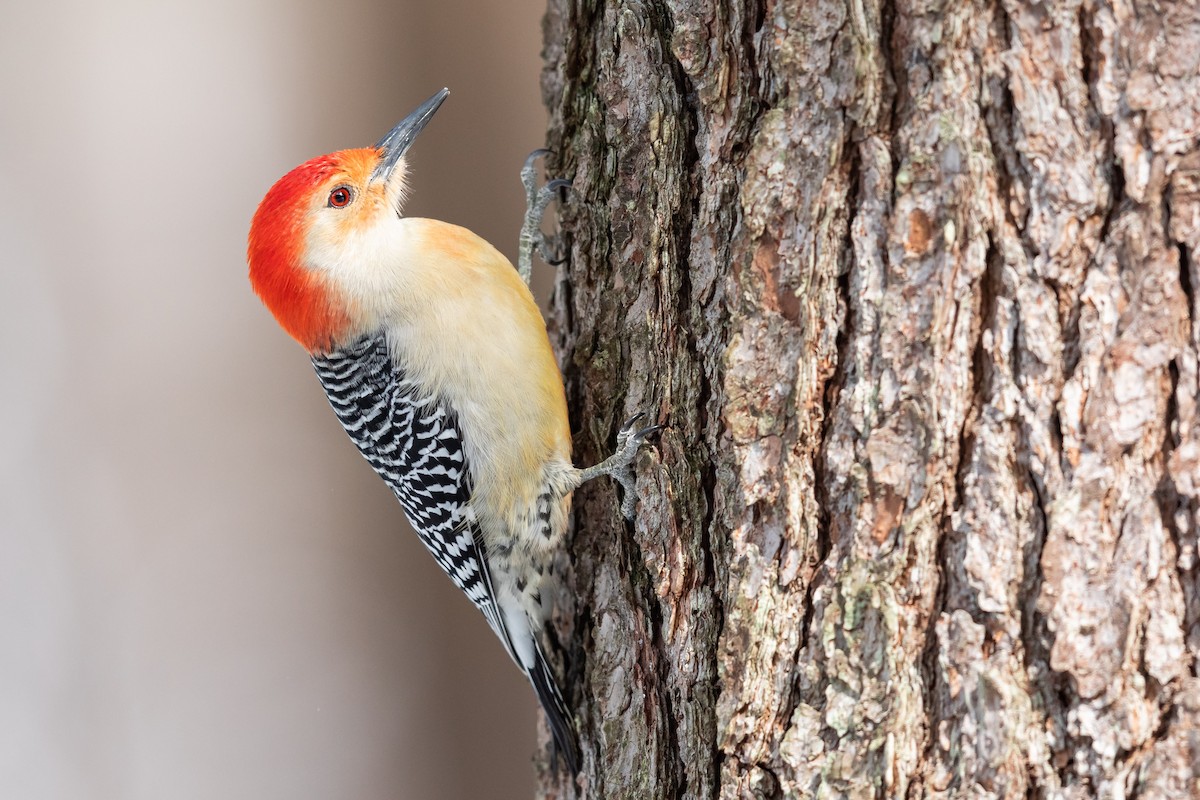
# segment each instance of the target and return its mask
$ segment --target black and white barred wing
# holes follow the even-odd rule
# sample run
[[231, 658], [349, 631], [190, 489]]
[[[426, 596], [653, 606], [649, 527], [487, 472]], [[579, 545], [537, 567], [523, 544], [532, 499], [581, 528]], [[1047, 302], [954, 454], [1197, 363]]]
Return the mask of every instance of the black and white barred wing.
[[341, 352], [312, 358], [315, 369], [335, 413], [358, 448], [399, 499], [408, 520], [439, 566], [482, 612], [513, 658], [515, 652], [496, 600], [484, 554], [481, 533], [470, 509], [471, 478], [456, 417], [442, 402], [423, 393], [393, 366], [383, 337], [365, 339]]

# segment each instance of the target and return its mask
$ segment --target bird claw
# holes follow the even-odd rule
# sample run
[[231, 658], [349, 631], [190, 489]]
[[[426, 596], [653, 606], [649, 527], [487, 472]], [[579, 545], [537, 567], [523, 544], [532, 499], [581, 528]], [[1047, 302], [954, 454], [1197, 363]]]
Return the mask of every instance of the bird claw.
[[532, 191], [532, 187], [535, 183], [536, 179], [536, 163], [538, 159], [548, 155], [553, 155], [553, 151], [547, 148], [538, 148], [531, 152], [527, 157], [523, 163], [521, 174], [522, 181], [528, 191]]
[[562, 178], [551, 180], [541, 187], [537, 188], [537, 177], [536, 162], [541, 157], [553, 154], [550, 150], [539, 148], [531, 153], [526, 159], [521, 170], [521, 180], [526, 192], [527, 208], [520, 234], [519, 249], [518, 270], [524, 281], [528, 284], [532, 271], [532, 256], [535, 248], [547, 263], [554, 265], [564, 263], [568, 254], [552, 254], [548, 248], [546, 238], [541, 230], [542, 219], [549, 204], [557, 198], [558, 189], [571, 186], [571, 182]]
[[552, 155], [552, 151], [545, 148], [538, 148], [529, 154], [523, 163], [520, 173], [520, 178], [526, 193], [528, 206], [532, 206], [537, 194], [536, 184], [537, 180], [537, 173], [536, 162], [541, 158], [548, 155]]
[[636, 429], [636, 424], [647, 416], [644, 412], [639, 412], [627, 420], [618, 433], [617, 440], [617, 449], [619, 453], [627, 451], [632, 446], [630, 453], [630, 459], [635, 455], [637, 450], [645, 438], [652, 434], [662, 430], [662, 425], [653, 425], [640, 429]]
[[626, 520], [633, 520], [636, 512], [636, 476], [631, 466], [627, 465], [614, 471], [613, 476], [622, 487], [621, 509], [622, 515]]
[[[548, 204], [557, 199], [559, 190], [565, 188], [569, 189], [572, 185], [571, 181], [559, 178], [551, 180], [541, 187], [537, 194], [537, 198], [528, 213], [537, 219], [539, 224]], [[570, 252], [565, 250], [560, 254], [552, 252], [547, 239], [538, 227], [535, 234], [535, 246], [539, 255], [548, 265], [557, 266], [565, 262]]]
[[638, 429], [637, 424], [646, 417], [645, 413], [639, 412], [627, 420], [622, 426], [617, 435], [617, 446], [613, 454], [598, 465], [580, 472], [580, 484], [602, 474], [608, 474], [621, 485], [623, 492], [621, 507], [622, 514], [627, 519], [633, 519], [636, 508], [636, 476], [633, 466], [637, 455], [646, 438], [662, 430], [664, 426], [656, 424]]

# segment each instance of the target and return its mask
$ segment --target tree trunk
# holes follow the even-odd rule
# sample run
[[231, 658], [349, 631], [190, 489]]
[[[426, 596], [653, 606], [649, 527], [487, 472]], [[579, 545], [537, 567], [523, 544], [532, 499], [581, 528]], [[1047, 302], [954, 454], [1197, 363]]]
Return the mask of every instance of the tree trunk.
[[585, 762], [578, 784], [544, 769], [545, 798], [919, 797], [1178, 798], [1200, 795], [1200, 571], [1200, 421], [1197, 414], [1200, 337], [1200, 13], [1194, 3], [809, 1], [549, 0], [543, 92], [551, 111], [552, 174], [574, 180], [560, 219], [570, 258], [556, 290], [553, 328], [560, 344], [581, 465], [606, 456], [623, 419], [645, 409], [669, 427], [639, 461], [640, 513], [632, 526], [620, 518], [615, 486], [600, 481], [577, 492], [572, 558], [575, 613], [561, 627]]

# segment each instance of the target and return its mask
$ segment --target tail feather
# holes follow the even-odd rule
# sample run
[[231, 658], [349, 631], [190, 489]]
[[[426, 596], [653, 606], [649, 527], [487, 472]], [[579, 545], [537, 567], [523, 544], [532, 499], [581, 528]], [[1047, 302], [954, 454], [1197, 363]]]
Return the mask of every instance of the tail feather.
[[527, 674], [546, 716], [558, 750], [565, 760], [573, 775], [578, 774], [579, 768], [579, 754], [572, 716], [558, 687], [557, 682], [540, 643], [534, 636], [534, 661]]

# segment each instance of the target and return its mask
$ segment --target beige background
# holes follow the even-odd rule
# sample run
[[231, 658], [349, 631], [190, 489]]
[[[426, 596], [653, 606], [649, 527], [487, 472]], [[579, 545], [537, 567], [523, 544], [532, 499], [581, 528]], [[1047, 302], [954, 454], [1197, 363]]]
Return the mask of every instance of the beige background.
[[529, 797], [535, 721], [533, 696], [482, 622], [405, 528], [400, 508], [342, 434], [301, 352], [261, 308], [245, 280], [244, 236], [256, 203], [272, 182], [295, 164], [329, 150], [370, 144], [417, 103], [445, 84], [453, 94], [414, 150], [414, 195], [408, 211], [469, 225], [512, 255], [523, 205], [516, 173], [524, 154], [543, 142], [544, 115], [538, 96], [541, 0], [301, 3], [195, 0], [172, 4], [141, 2], [23, 4], [7, 8], [0, 34], [0, 237], [0, 375], [0, 797], [200, 799]]

